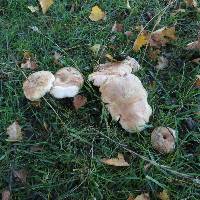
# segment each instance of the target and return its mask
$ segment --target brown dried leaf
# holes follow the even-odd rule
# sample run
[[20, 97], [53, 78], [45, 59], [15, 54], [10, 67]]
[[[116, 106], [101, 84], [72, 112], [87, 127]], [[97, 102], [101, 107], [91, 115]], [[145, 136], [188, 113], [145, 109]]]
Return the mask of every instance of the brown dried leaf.
[[131, 195], [130, 195], [127, 200], [134, 200], [134, 197]]
[[35, 70], [37, 67], [38, 66], [36, 62], [31, 60], [30, 58], [26, 60], [26, 62], [21, 64], [21, 68], [26, 69], [30, 69]]
[[164, 191], [160, 192], [158, 196], [160, 200], [170, 200], [170, 198], [166, 190], [162, 190]]
[[86, 97], [81, 95], [76, 95], [78, 96], [75, 96], [73, 100], [73, 104], [76, 110], [77, 110], [82, 107], [87, 103], [87, 98]]
[[147, 193], [143, 193], [139, 195], [133, 200], [150, 200], [149, 194]]
[[53, 0], [39, 0], [39, 2], [41, 6], [43, 14], [44, 14], [48, 11], [49, 7], [55, 2]]
[[200, 48], [200, 38], [199, 40], [192, 42], [188, 44], [187, 45], [186, 49], [189, 50], [199, 50]]
[[185, 0], [186, 5], [192, 7], [197, 8], [198, 5], [196, 0]]
[[200, 64], [200, 58], [195, 58], [197, 59], [193, 59], [191, 62], [198, 64]]
[[92, 7], [92, 10], [89, 16], [90, 20], [95, 21], [95, 22], [101, 20], [105, 18], [105, 12], [102, 11], [101, 8], [97, 7], [99, 6], [96, 6]]
[[200, 87], [200, 75], [195, 76], [197, 77], [197, 79], [195, 83], [195, 86]]
[[26, 170], [24, 169], [20, 169], [22, 170], [13, 170], [13, 175], [16, 179], [24, 184], [25, 183], [26, 183], [27, 176], [28, 174]]
[[116, 20], [112, 28], [112, 32], [122, 32], [124, 28], [123, 25], [124, 24], [117, 23]]
[[30, 149], [30, 151], [34, 152], [43, 151], [43, 147], [38, 145], [34, 145], [36, 146], [31, 146]]
[[21, 141], [22, 139], [22, 133], [21, 128], [16, 120], [15, 122], [10, 125], [7, 129], [7, 133], [9, 137], [7, 137], [9, 138], [5, 140], [11, 142]]
[[105, 164], [115, 166], [121, 166], [121, 167], [125, 166], [129, 166], [129, 165], [124, 159], [124, 158], [123, 154], [118, 153], [118, 158], [113, 158], [109, 159], [105, 158], [100, 161], [103, 162]]
[[10, 195], [11, 195], [9, 190], [4, 190], [2, 193], [2, 200], [10, 200]]
[[151, 50], [148, 55], [149, 57], [152, 61], [156, 61], [158, 59], [159, 55], [159, 54], [162, 52], [158, 49], [155, 50]]

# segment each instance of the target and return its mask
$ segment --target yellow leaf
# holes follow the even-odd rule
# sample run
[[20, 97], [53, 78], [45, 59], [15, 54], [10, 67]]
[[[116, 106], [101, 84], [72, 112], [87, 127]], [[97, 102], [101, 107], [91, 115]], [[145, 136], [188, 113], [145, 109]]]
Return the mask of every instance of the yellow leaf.
[[108, 159], [105, 158], [101, 160], [104, 164], [115, 166], [129, 166], [129, 164], [124, 160], [124, 156], [122, 154], [118, 153], [118, 158], [114, 158]]
[[133, 50], [136, 52], [138, 52], [142, 46], [146, 45], [146, 43], [147, 45], [150, 37], [149, 33], [148, 33], [145, 31], [142, 32], [142, 33], [138, 35], [137, 39], [135, 40]]
[[97, 7], [99, 6], [95, 6], [91, 8], [93, 9], [92, 10], [89, 17], [90, 19], [90, 20], [94, 21], [98, 21], [104, 19], [105, 17], [105, 12], [102, 11], [101, 8]]
[[42, 10], [43, 14], [45, 14], [49, 8], [54, 2], [53, 0], [39, 0]]
[[9, 137], [8, 137], [7, 141], [14, 142], [22, 140], [22, 133], [21, 128], [16, 120], [15, 122], [10, 125], [7, 129], [7, 133]]
[[142, 194], [137, 196], [134, 200], [150, 200], [149, 194], [147, 193], [142, 193]]
[[158, 198], [159, 196], [160, 200], [170, 200], [169, 196], [166, 190], [163, 190], [163, 191], [159, 193]]
[[164, 30], [162, 32], [162, 36], [165, 37], [170, 38], [168, 39], [175, 40], [176, 38], [176, 36], [175, 27], [166, 28], [168, 27], [164, 28]]

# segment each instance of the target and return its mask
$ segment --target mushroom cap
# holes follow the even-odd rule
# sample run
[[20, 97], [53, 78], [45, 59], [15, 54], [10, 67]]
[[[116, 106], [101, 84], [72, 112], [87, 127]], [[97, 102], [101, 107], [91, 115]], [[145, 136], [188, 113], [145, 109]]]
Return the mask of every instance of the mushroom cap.
[[147, 93], [138, 77], [132, 74], [127, 74], [123, 76], [112, 77], [108, 80], [104, 84], [100, 86], [100, 91], [102, 95], [102, 100], [106, 105], [113, 119], [119, 122], [124, 129], [129, 132], [134, 132], [141, 131], [145, 128], [145, 124], [148, 122], [150, 117], [152, 113], [152, 110], [147, 101], [148, 94]]
[[172, 129], [168, 127], [156, 127], [151, 134], [151, 141], [153, 148], [160, 152], [160, 153], [165, 154], [172, 152], [175, 148], [175, 143], [176, 137], [175, 130]]
[[67, 97], [73, 97], [77, 95], [79, 91], [83, 84], [84, 80], [81, 73], [76, 69], [72, 67], [64, 67], [56, 72], [55, 76], [55, 80], [51, 89], [50, 94], [59, 99]]
[[54, 75], [51, 72], [47, 71], [39, 71], [32, 74], [27, 78], [23, 84], [23, 88], [26, 98], [32, 101], [34, 101], [38, 100], [42, 97], [47, 93], [48, 93], [53, 85], [53, 83], [55, 79]]
[[95, 86], [99, 86], [105, 82], [106, 82], [107, 79], [113, 76], [115, 77], [117, 75], [122, 76], [126, 74], [130, 74], [133, 70], [135, 72], [141, 68], [139, 64], [135, 59], [128, 56], [125, 60], [118, 62], [110, 63], [112, 62], [110, 62], [103, 64], [98, 65], [96, 68], [97, 71], [89, 75], [89, 81], [93, 81], [93, 83]]

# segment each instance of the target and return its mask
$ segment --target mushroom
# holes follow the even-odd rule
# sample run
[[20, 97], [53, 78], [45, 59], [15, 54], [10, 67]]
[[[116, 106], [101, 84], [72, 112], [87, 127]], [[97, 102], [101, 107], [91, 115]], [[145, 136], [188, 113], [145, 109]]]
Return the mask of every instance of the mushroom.
[[32, 101], [36, 101], [40, 99], [42, 97], [47, 93], [48, 93], [53, 85], [53, 83], [55, 79], [54, 75], [51, 72], [47, 71], [39, 71], [32, 74], [27, 78], [23, 84], [23, 88], [26, 98]]
[[72, 67], [65, 67], [56, 72], [55, 76], [55, 80], [51, 89], [50, 94], [56, 98], [60, 99], [62, 98], [69, 97], [73, 97], [77, 95], [79, 91], [83, 84], [84, 80], [81, 73], [76, 69]]
[[[94, 85], [100, 87], [101, 97], [102, 100], [105, 104], [113, 119], [113, 120], [118, 121], [125, 130], [129, 132], [133, 132], [142, 131], [145, 127], [146, 123], [149, 122], [149, 119], [152, 113], [152, 110], [150, 106], [147, 101], [148, 94], [147, 93], [138, 77], [132, 74], [131, 73], [132, 69], [139, 69], [140, 67], [136, 60], [129, 57], [126, 60], [119, 63], [109, 63], [102, 66], [98, 67], [98, 71], [93, 73], [89, 76], [89, 80], [93, 82]], [[131, 65], [130, 61], [131, 59]]]
[[157, 150], [159, 152], [163, 154], [167, 154], [171, 152], [175, 149], [175, 143], [176, 137], [175, 130], [172, 129], [168, 127], [156, 127], [151, 134], [151, 141], [153, 148]]

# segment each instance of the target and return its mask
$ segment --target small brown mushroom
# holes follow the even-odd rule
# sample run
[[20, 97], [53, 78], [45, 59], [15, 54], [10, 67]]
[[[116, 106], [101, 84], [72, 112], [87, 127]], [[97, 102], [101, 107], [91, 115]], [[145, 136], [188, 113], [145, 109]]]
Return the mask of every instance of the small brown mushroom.
[[47, 71], [39, 71], [30, 75], [23, 84], [23, 88], [26, 98], [32, 101], [36, 101], [40, 99], [42, 97], [47, 93], [48, 93], [53, 85], [53, 83], [55, 79], [54, 75], [51, 72]]
[[157, 150], [159, 152], [163, 154], [166, 154], [172, 152], [175, 148], [175, 143], [176, 137], [175, 130], [172, 129], [168, 127], [156, 127], [151, 134], [151, 141], [153, 148]]
[[50, 94], [56, 98], [60, 99], [62, 98], [69, 97], [73, 97], [77, 95], [79, 91], [83, 84], [84, 80], [81, 73], [76, 69], [71, 67], [65, 67], [56, 72], [55, 76], [55, 80], [51, 89]]

